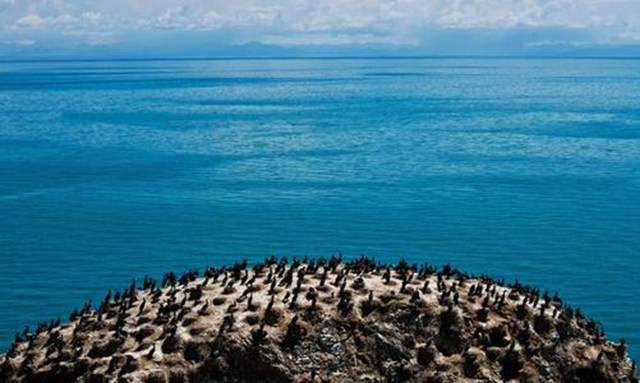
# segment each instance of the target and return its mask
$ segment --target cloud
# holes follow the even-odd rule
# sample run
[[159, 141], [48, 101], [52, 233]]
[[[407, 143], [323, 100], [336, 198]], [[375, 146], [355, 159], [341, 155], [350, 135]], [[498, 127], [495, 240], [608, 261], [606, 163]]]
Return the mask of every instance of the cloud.
[[[30, 38], [33, 33], [56, 34], [89, 44], [98, 41], [107, 44], [165, 31], [218, 32], [222, 38], [230, 30], [236, 31], [228, 36], [227, 43], [240, 43], [252, 40], [289, 45], [312, 43], [345, 44], [385, 43], [402, 45], [419, 43], [432, 37], [422, 34], [426, 30], [447, 28], [454, 29], [491, 29], [502, 30], [524, 28], [582, 29], [594, 31], [594, 42], [625, 43], [638, 41], [640, 34], [640, 1], [636, 0], [360, 0], [356, 1], [338, 0], [110, 0], [0, 0], [0, 32], [4, 31], [4, 38], [13, 41]], [[556, 41], [554, 36], [545, 36], [545, 40]]]
[[51, 19], [51, 25], [55, 27], [56, 26], [60, 26], [71, 25], [76, 23], [80, 20], [79, 19], [71, 15], [67, 14], [63, 14], [55, 17]]
[[35, 14], [30, 14], [20, 18], [15, 21], [15, 28], [39, 28], [45, 24], [45, 19], [39, 15]]
[[336, 45], [359, 44], [392, 44], [396, 43], [395, 39], [388, 36], [383, 36], [367, 33], [348, 34], [346, 33], [315, 33], [311, 34], [285, 35], [267, 35], [261, 41], [268, 44], [287, 46], [306, 45]]
[[77, 24], [79, 19], [69, 14], [65, 14], [54, 16], [44, 17], [37, 14], [29, 14], [16, 20], [13, 27], [14, 30], [25, 29], [36, 29], [49, 28], [54, 30]]

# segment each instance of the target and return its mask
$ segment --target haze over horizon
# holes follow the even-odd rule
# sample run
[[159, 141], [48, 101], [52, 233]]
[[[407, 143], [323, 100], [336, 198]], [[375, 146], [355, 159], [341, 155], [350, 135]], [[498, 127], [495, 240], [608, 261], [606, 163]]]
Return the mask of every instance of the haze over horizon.
[[129, 2], [122, 0], [109, 0], [98, 3], [85, 0], [0, 0], [0, 57], [208, 57], [243, 56], [424, 55], [483, 55], [510, 56], [569, 55], [640, 56], [640, 2], [627, 0], [528, 0], [518, 1], [498, 0], [482, 1], [478, 0], [434, 1], [400, 0], [396, 1], [368, 0], [356, 3], [331, 0], [304, 2], [289, 0], [243, 0], [232, 3], [198, 0], [170, 0]]

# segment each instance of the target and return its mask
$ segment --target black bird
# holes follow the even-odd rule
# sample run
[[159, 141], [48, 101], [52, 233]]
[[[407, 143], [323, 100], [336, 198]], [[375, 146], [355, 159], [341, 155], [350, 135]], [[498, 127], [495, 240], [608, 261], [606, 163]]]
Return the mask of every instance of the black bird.
[[405, 276], [403, 276], [403, 279], [400, 291], [400, 293], [404, 293], [407, 285], [409, 281], [409, 279]]
[[148, 353], [147, 353], [146, 357], [149, 359], [153, 359], [153, 356], [155, 352], [156, 348], [155, 342], [152, 347]]
[[319, 285], [320, 286], [324, 286], [327, 278], [328, 272], [328, 270], [325, 266], [324, 269]]
[[390, 270], [388, 267], [383, 275], [383, 279], [387, 285], [388, 284], [390, 283], [390, 276], [391, 278]]
[[142, 304], [140, 306], [139, 313], [138, 311], [138, 316], [142, 314], [144, 309], [146, 305], [146, 298], [143, 298]]
[[259, 346], [259, 345], [266, 337], [266, 331], [264, 331], [264, 323], [263, 321], [258, 329], [251, 332], [252, 344], [255, 346]]
[[109, 288], [107, 293], [104, 299], [104, 303], [107, 304], [110, 302], [111, 296], [111, 289]]
[[274, 303], [274, 296], [272, 296], [271, 299], [267, 305], [266, 309], [265, 310], [265, 315], [269, 314], [271, 311], [273, 307]]
[[209, 303], [208, 299], [207, 299], [202, 307], [198, 312], [199, 315], [205, 314], [207, 309], [209, 305]]
[[422, 292], [426, 294], [429, 290], [428, 285], [429, 287], [429, 280], [427, 280], [429, 279], [425, 280], [422, 290]]
[[342, 296], [344, 294], [346, 287], [346, 277], [341, 285], [339, 292], [339, 296]]
[[289, 307], [291, 309], [295, 307], [298, 295], [298, 290], [296, 289], [297, 290], [293, 293], [291, 301]]

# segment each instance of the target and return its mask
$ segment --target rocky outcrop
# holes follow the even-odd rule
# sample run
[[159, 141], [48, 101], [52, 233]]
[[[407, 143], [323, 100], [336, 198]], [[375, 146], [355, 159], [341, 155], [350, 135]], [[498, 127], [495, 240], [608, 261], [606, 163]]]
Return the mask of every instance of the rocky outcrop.
[[207, 268], [202, 276], [194, 270], [178, 278], [173, 272], [165, 275], [161, 284], [147, 277], [139, 289], [134, 282], [121, 293], [108, 294], [96, 310], [89, 304], [71, 314], [69, 323], [54, 322], [38, 326], [37, 330], [20, 332], [6, 354], [0, 357], [0, 382], [173, 382], [256, 381], [280, 382], [307, 381], [397, 381], [442, 382], [476, 381], [569, 382], [637, 382], [635, 367], [629, 359], [625, 344], [606, 341], [600, 325], [563, 303], [560, 298], [517, 283], [509, 286], [485, 276], [473, 277], [447, 266], [439, 271], [428, 265], [380, 265], [365, 257], [347, 262], [334, 257], [320, 260], [296, 259], [291, 262], [272, 258], [249, 268], [245, 261], [229, 267]]

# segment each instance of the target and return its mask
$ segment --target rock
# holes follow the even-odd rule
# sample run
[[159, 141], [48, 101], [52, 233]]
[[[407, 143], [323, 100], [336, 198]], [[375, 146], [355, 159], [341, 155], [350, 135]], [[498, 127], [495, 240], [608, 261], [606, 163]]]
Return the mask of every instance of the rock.
[[435, 360], [438, 354], [437, 348], [432, 344], [420, 347], [419, 346], [417, 353], [417, 360], [419, 364], [426, 367], [432, 364]]
[[504, 347], [508, 345], [509, 341], [507, 338], [507, 329], [503, 326], [495, 326], [489, 330], [489, 335], [490, 341], [492, 346], [497, 347]]
[[442, 271], [399, 262], [397, 267], [380, 265], [364, 257], [345, 263], [338, 256], [325, 260], [289, 263], [270, 259], [251, 268], [238, 262], [233, 268], [208, 268], [203, 281], [192, 271], [180, 278], [168, 272], [162, 288], [128, 291], [95, 312], [89, 310], [52, 332], [42, 327], [34, 333], [19, 334], [7, 355], [0, 355], [0, 382], [125, 382], [174, 383], [222, 381], [317, 382], [368, 381], [454, 382], [469, 381], [496, 382], [638, 382], [625, 342], [617, 344], [607, 340], [597, 323], [555, 301], [547, 307], [534, 288], [518, 284], [508, 287], [486, 276], [471, 277], [450, 267]]
[[88, 356], [92, 358], [98, 358], [107, 357], [113, 355], [119, 348], [124, 342], [124, 340], [118, 337], [114, 337], [105, 341], [103, 341], [94, 345], [89, 352]]
[[179, 351], [182, 347], [183, 343], [180, 337], [179, 337], [175, 335], [170, 335], [172, 336], [169, 336], [163, 341], [162, 346], [162, 351], [163, 353], [168, 354], [173, 353]]
[[151, 325], [145, 325], [140, 327], [135, 336], [136, 340], [140, 342], [148, 337], [154, 333], [156, 329], [156, 327]]
[[143, 383], [166, 383], [168, 380], [165, 373], [162, 371], [152, 371], [146, 376], [142, 379]]
[[504, 357], [500, 359], [500, 363], [502, 366], [501, 377], [507, 381], [517, 379], [520, 377], [520, 372], [524, 365], [524, 360], [521, 354], [518, 352], [511, 350]]
[[406, 360], [410, 358], [409, 353], [404, 345], [400, 342], [394, 339], [385, 337], [381, 334], [377, 333], [375, 336], [376, 352], [379, 361], [383, 362], [388, 360], [397, 361]]
[[125, 362], [119, 373], [120, 376], [128, 374], [134, 372], [138, 369], [139, 365], [139, 361], [131, 355], [127, 355]]
[[211, 353], [211, 347], [207, 343], [201, 342], [190, 341], [185, 344], [184, 349], [184, 357], [186, 361], [197, 363], [202, 362], [206, 360], [210, 357]]

